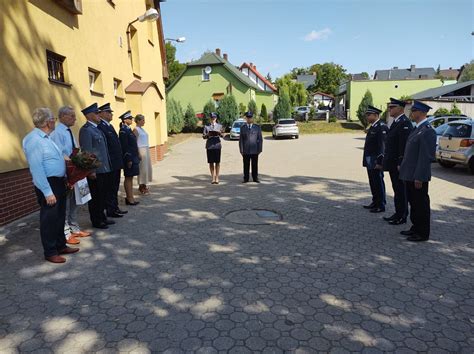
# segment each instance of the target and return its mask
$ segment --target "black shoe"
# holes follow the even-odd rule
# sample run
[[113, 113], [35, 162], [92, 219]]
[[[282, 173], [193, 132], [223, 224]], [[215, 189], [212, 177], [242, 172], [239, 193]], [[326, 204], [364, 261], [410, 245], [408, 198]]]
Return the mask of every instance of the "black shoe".
[[385, 212], [385, 208], [380, 208], [380, 207], [378, 208], [374, 208], [369, 211], [372, 213], [380, 213]]
[[255, 183], [261, 183], [259, 179], [256, 179], [252, 181]]
[[115, 224], [115, 221], [111, 220], [106, 220], [103, 222], [107, 225], [111, 225]]
[[119, 214], [115, 212], [113, 213], [107, 213], [107, 217], [116, 218], [121, 218], [124, 216], [121, 214]]
[[92, 224], [93, 227], [99, 229], [108, 229], [108, 227], [106, 223], [100, 223], [98, 224]]
[[428, 237], [423, 237], [419, 235], [415, 234], [414, 235], [407, 237], [407, 241], [414, 242], [423, 242], [428, 240], [430, 238]]
[[406, 236], [411, 236], [416, 234], [415, 231], [411, 230], [413, 229], [408, 229], [410, 230], [401, 231], [400, 234]]
[[129, 205], [134, 206], [139, 204], [139, 202], [129, 202], [128, 199], [125, 199], [126, 206], [127, 205]]
[[129, 212], [126, 210], [117, 209], [115, 212], [115, 213], [119, 214], [123, 214], [121, 215], [126, 214]]
[[242, 183], [248, 183], [250, 181], [248, 180], [243, 180]]
[[367, 209], [371, 209], [375, 208], [376, 205], [374, 205], [376, 204], [372, 202], [372, 203], [368, 205], [364, 205], [363, 208]]
[[400, 218], [398, 216], [396, 213], [391, 216], [389, 217], [383, 217], [383, 221], [384, 220], [389, 222]]
[[408, 221], [407, 220], [406, 218], [400, 218], [396, 219], [389, 221], [389, 224], [392, 225], [399, 225], [404, 224]]

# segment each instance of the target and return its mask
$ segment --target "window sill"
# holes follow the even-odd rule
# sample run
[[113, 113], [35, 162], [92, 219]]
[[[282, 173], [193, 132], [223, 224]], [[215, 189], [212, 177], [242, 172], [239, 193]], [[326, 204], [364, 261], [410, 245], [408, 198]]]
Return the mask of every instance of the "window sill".
[[205, 80], [203, 78], [202, 82], [209, 82], [210, 80], [211, 79]]
[[133, 75], [134, 77], [140, 80], [142, 79], [141, 75], [134, 72]]
[[103, 93], [91, 90], [90, 91], [91, 95], [100, 97], [104, 97], [106, 95]]
[[125, 100], [125, 98], [120, 96], [115, 96], [115, 98], [117, 101], [124, 102]]
[[48, 79], [51, 84], [61, 85], [59, 86], [70, 87], [68, 88], [72, 87], [72, 84], [65, 82], [60, 81], [49, 78]]

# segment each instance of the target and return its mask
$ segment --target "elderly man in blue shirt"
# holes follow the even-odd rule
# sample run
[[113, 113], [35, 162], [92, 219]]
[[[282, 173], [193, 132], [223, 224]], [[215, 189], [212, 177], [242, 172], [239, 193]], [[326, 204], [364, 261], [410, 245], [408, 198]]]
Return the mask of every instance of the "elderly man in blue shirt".
[[49, 108], [37, 108], [33, 113], [32, 117], [35, 128], [23, 140], [23, 149], [28, 162], [40, 209], [40, 232], [45, 259], [53, 263], [63, 263], [67, 260], [61, 254], [69, 254], [77, 252], [78, 248], [67, 247], [64, 232], [66, 197], [66, 166], [63, 154], [59, 148], [50, 137], [55, 128], [55, 119]]
[[[73, 135], [71, 128], [76, 123], [76, 115], [72, 106], [64, 106], [59, 109], [58, 115], [59, 123], [51, 134], [50, 137], [62, 151], [65, 160], [69, 160], [70, 156], [72, 153], [73, 149], [79, 146]], [[75, 193], [72, 191], [66, 195], [66, 215], [64, 231], [67, 243], [75, 245], [80, 243], [77, 237], [86, 237], [91, 236], [89, 232], [82, 231], [79, 226], [77, 220], [77, 207], [75, 199]]]

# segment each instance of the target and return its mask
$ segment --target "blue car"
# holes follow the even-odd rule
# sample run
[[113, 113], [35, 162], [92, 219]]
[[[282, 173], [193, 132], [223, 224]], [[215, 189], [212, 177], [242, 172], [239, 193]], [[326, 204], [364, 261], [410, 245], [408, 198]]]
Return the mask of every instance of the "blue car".
[[239, 119], [235, 121], [234, 121], [231, 128], [229, 137], [231, 141], [232, 140], [239, 140], [240, 136], [240, 129], [242, 125], [246, 123], [247, 122], [243, 119]]

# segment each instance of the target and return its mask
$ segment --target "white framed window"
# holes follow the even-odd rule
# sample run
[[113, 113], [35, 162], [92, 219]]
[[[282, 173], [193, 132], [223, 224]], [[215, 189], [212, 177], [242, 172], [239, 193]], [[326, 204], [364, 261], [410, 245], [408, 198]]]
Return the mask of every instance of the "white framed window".
[[92, 71], [89, 70], [89, 74], [88, 72], [89, 78], [89, 87], [91, 91], [94, 91], [94, 87], [96, 79], [96, 73]]
[[202, 81], [210, 81], [210, 73], [206, 73], [205, 69], [203, 69], [202, 72]]

